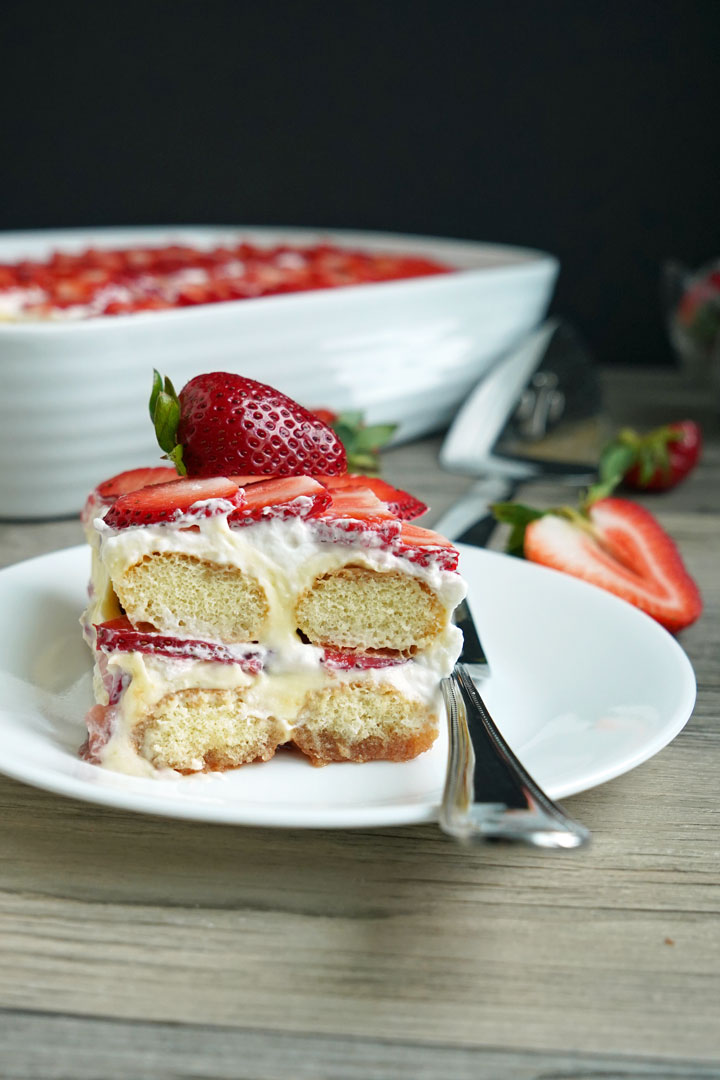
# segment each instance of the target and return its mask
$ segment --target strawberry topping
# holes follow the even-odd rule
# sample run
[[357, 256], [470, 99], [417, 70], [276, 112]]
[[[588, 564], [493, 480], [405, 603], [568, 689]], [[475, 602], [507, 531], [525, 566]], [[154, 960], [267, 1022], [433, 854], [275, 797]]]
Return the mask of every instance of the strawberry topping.
[[381, 500], [387, 504], [388, 508], [395, 516], [404, 520], [412, 520], [427, 512], [427, 506], [410, 493], [394, 487], [380, 478], [358, 474], [347, 474], [336, 477], [319, 477], [320, 481], [326, 485], [331, 492], [369, 489]]
[[123, 472], [101, 483], [89, 496], [82, 511], [81, 518], [84, 524], [90, 521], [100, 512], [117, 498], [122, 495], [146, 486], [166, 482], [175, 479], [177, 475], [174, 469], [166, 466], [141, 468]]
[[325, 666], [333, 670], [365, 670], [380, 669], [399, 665], [407, 662], [405, 657], [398, 655], [362, 654], [349, 651], [336, 650], [325, 648], [322, 661]]
[[172, 481], [177, 478], [177, 473], [172, 467], [166, 466], [139, 468], [123, 472], [101, 483], [96, 489], [97, 495], [106, 500], [111, 500], [144, 487]]
[[334, 475], [346, 471], [346, 457], [343, 445], [332, 430], [309, 411], [273, 387], [236, 374], [217, 372], [197, 376], [188, 382], [178, 397], [169, 379], [162, 380], [156, 371], [150, 402], [150, 410], [159, 444], [182, 475], [209, 476], [238, 474], [291, 476], [323, 473]]
[[231, 525], [250, 524], [255, 521], [265, 518], [307, 517], [316, 515], [325, 509], [331, 501], [331, 496], [325, 487], [309, 476], [293, 476], [267, 479], [250, 485], [244, 489], [243, 505], [231, 514], [229, 520]]
[[337, 540], [338, 538], [351, 539], [361, 535], [373, 535], [382, 542], [390, 544], [400, 535], [401, 523], [375, 494], [367, 488], [347, 490], [338, 490], [331, 492], [331, 504], [323, 511], [318, 520], [318, 534], [320, 539]]
[[239, 240], [208, 250], [175, 243], [155, 248], [134, 248], [105, 251], [90, 249], [78, 253], [56, 252], [43, 261], [23, 261], [0, 264], [0, 291], [18, 291], [18, 312], [41, 318], [61, 314], [74, 318], [126, 314], [261, 297], [271, 295], [424, 276], [447, 272], [452, 268], [427, 257], [408, 254], [375, 253], [341, 248], [327, 243], [308, 246], [281, 245], [264, 247]]
[[276, 479], [275, 475], [247, 475], [243, 474], [241, 475], [234, 475], [227, 477], [232, 481], [242, 488], [255, 484]]
[[251, 674], [258, 674], [262, 669], [262, 660], [258, 651], [250, 649], [234, 650], [228, 646], [218, 643], [192, 639], [181, 639], [150, 630], [140, 630], [134, 627], [126, 617], [121, 617], [96, 626], [96, 648], [106, 654], [117, 651], [164, 655], [175, 659], [217, 662], [240, 665], [243, 670]]
[[174, 523], [191, 524], [195, 521], [219, 514], [227, 513], [242, 506], [245, 498], [243, 489], [225, 477], [216, 477], [207, 479], [183, 478], [133, 491], [117, 499], [105, 516], [105, 524], [111, 528], [118, 529], [160, 523]]
[[459, 553], [447, 539], [435, 532], [407, 523], [403, 523], [399, 539], [395, 548], [395, 553], [407, 559], [424, 567], [428, 567], [434, 564], [441, 569], [451, 571], [456, 570], [459, 557]]

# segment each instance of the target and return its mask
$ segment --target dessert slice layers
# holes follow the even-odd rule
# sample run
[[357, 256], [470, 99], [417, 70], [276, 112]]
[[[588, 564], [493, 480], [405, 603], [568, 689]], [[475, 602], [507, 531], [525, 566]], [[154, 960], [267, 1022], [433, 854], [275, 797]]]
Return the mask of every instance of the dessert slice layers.
[[[440, 682], [451, 670], [461, 647], [460, 635], [450, 618], [466, 589], [457, 571], [457, 553], [443, 537], [404, 521], [359, 478], [261, 477], [178, 478], [171, 468], [124, 473], [100, 486], [89, 498], [82, 518], [93, 554], [89, 601], [83, 620], [84, 635], [94, 654], [95, 705], [87, 716], [88, 738], [81, 752], [88, 761], [123, 772], [150, 775], [220, 770], [270, 759], [281, 746], [292, 746], [317, 766], [336, 761], [409, 760], [430, 747], [437, 735], [441, 708]], [[396, 491], [396, 506], [409, 505], [405, 493]]]

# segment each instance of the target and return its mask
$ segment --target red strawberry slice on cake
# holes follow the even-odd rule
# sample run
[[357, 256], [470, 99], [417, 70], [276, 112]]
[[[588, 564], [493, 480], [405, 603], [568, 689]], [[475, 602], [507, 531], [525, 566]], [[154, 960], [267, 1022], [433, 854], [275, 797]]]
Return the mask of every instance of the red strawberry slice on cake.
[[650, 513], [635, 503], [617, 498], [604, 498], [589, 507], [585, 523], [576, 512], [574, 516], [546, 513], [527, 524], [524, 539], [524, 555], [530, 560], [573, 575], [607, 590], [643, 610], [672, 632], [678, 631], [694, 622], [702, 612], [702, 601], [696, 585], [686, 570], [676, 545]]
[[122, 472], [100, 484], [96, 489], [97, 495], [104, 499], [110, 500], [144, 487], [172, 481], [178, 477], [175, 469], [169, 466], [139, 468]]
[[124, 616], [95, 626], [96, 634], [96, 648], [103, 653], [109, 654], [116, 651], [163, 655], [172, 658], [238, 664], [248, 673], [257, 674], [262, 668], [262, 658], [258, 651], [251, 648], [233, 650], [227, 645], [203, 640], [178, 638], [155, 631], [138, 629], [131, 624], [128, 618]]
[[414, 562], [426, 567], [434, 564], [440, 569], [452, 571], [457, 569], [459, 553], [447, 539], [435, 532], [407, 523], [403, 523], [398, 541], [394, 549], [396, 553]]
[[316, 515], [325, 509], [331, 502], [331, 496], [325, 487], [309, 476], [292, 476], [266, 479], [262, 479], [244, 488], [244, 498], [242, 506], [231, 514], [229, 520], [232, 525], [247, 523], [268, 518], [308, 517]]
[[326, 647], [323, 653], [322, 663], [330, 669], [343, 671], [352, 670], [375, 670], [400, 665], [408, 662], [407, 657], [398, 654], [393, 655], [371, 654], [331, 649]]
[[338, 532], [343, 533], [350, 537], [365, 534], [373, 534], [382, 541], [389, 544], [399, 536], [402, 525], [398, 518], [390, 511], [386, 503], [382, 501], [368, 488], [354, 488], [350, 490], [336, 490], [332, 492], [330, 505], [323, 511], [318, 520], [333, 539], [337, 539]]
[[240, 508], [245, 502], [245, 493], [237, 484], [225, 477], [204, 478], [180, 478], [168, 483], [156, 484], [123, 495], [114, 502], [104, 519], [106, 525], [114, 530], [159, 523], [179, 523], [180, 519], [185, 519], [189, 525], [198, 520]]
[[140, 468], [122, 472], [103, 482], [89, 495], [81, 515], [81, 520], [86, 524], [94, 517], [117, 498], [130, 492], [146, 486], [171, 481], [177, 477], [177, 473], [173, 468], [165, 466]]
[[335, 477], [323, 476], [317, 477], [331, 492], [360, 490], [364, 489], [372, 491], [379, 499], [386, 503], [389, 509], [395, 516], [404, 520], [412, 520], [427, 512], [427, 506], [410, 493], [394, 487], [382, 479], [359, 474], [347, 474]]

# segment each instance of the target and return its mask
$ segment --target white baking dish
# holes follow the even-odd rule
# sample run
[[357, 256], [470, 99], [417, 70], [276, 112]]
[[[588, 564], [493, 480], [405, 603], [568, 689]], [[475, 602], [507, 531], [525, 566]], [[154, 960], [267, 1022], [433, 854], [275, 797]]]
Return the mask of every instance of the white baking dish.
[[283, 228], [162, 227], [156, 228], [66, 230], [0, 234], [0, 262], [41, 258], [56, 250], [164, 245], [175, 241], [210, 247], [243, 238], [257, 244], [312, 244], [321, 240], [360, 249], [424, 254], [458, 268], [451, 274], [80, 321], [0, 322], [0, 361], [3, 379], [0, 400], [0, 518], [47, 518], [77, 513], [88, 490], [98, 481], [123, 469], [159, 461], [147, 408], [153, 366], [171, 376], [178, 389], [194, 374], [215, 370], [239, 372], [274, 385], [309, 406], [365, 409], [369, 422], [398, 422], [398, 439], [406, 440], [442, 427], [485, 371], [544, 316], [559, 266], [552, 256], [531, 250], [469, 242], [391, 234]]

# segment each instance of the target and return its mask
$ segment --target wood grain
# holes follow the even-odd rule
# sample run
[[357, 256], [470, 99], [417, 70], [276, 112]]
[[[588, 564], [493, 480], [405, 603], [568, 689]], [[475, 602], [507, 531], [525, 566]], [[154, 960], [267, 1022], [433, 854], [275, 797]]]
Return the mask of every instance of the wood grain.
[[[529, 1080], [720, 1077], [720, 922], [720, 822], [717, 808], [720, 773], [720, 437], [706, 409], [707, 450], [702, 467], [679, 492], [649, 503], [675, 538], [703, 591], [706, 615], [681, 638], [699, 677], [698, 707], [684, 732], [662, 753], [628, 775], [567, 800], [572, 813], [593, 829], [593, 847], [564, 857], [505, 847], [458, 848], [431, 826], [347, 832], [240, 829], [159, 819], [84, 805], [0, 777], [0, 1074], [4, 1080], [122, 1078], [423, 1077]], [[432, 501], [438, 516], [470, 481], [441, 474], [434, 462], [438, 439], [390, 452], [386, 474]], [[645, 412], [666, 421], [693, 402], [676, 378], [617, 374], [608, 380], [620, 420], [647, 401]], [[77, 522], [0, 525], [0, 564], [80, 541]], [[524, 494], [547, 506], [565, 497], [558, 485], [536, 484]]]
[[366, 1037], [357, 1039], [243, 1030], [236, 1028], [97, 1020], [67, 1016], [16, 1012], [0, 1014], [0, 1031], [6, 1023], [4, 1049], [15, 1071], [3, 1074], [6, 1080], [142, 1080], [157, 1075], [166, 1080], [308, 1080], [389, 1080], [515, 1080], [702, 1080], [717, 1080], [718, 1070], [700, 1063], [642, 1060], [605, 1055], [570, 1056], [562, 1052], [542, 1054], [493, 1049], [488, 1050], [441, 1045], [419, 1047], [413, 1043], [385, 1042]]

